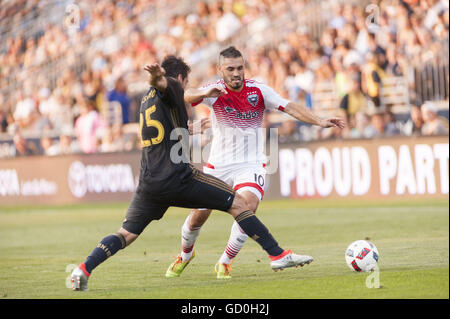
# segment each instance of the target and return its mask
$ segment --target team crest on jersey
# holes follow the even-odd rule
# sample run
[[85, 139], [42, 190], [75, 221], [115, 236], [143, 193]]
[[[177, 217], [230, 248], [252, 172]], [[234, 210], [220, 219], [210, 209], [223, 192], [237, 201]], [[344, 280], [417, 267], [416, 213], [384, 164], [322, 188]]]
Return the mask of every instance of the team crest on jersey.
[[258, 103], [259, 99], [259, 98], [258, 94], [251, 94], [247, 96], [247, 99], [250, 104], [254, 107], [256, 107]]

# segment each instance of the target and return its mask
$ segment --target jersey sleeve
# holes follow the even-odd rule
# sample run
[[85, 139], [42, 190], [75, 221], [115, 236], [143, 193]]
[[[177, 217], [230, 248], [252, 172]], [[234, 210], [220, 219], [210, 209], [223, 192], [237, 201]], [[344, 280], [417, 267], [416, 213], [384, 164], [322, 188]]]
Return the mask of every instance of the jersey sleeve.
[[258, 86], [261, 91], [264, 100], [265, 106], [268, 109], [277, 109], [283, 112], [286, 105], [291, 102], [290, 101], [282, 97], [277, 93], [276, 94], [275, 90], [268, 86], [264, 84], [259, 84]]
[[[204, 98], [191, 104], [192, 107], [194, 107], [200, 104], [204, 104], [208, 106], [208, 107], [212, 107], [212, 106], [217, 99], [218, 98]], [[198, 90], [202, 91], [206, 91], [212, 87], [220, 85], [222, 85], [222, 84], [215, 82], [216, 83], [211, 83], [203, 86], [198, 89]]]

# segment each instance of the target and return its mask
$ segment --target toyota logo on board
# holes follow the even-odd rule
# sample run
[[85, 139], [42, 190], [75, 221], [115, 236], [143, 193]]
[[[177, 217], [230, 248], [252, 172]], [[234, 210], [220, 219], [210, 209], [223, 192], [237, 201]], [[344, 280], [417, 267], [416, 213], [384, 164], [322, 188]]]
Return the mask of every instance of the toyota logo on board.
[[68, 173], [68, 179], [69, 187], [73, 195], [78, 198], [84, 197], [88, 193], [100, 193], [109, 192], [113, 193], [120, 192], [134, 192], [136, 188], [136, 181], [133, 175], [132, 169], [129, 164], [88, 165], [84, 165], [81, 161], [76, 161], [71, 164]]

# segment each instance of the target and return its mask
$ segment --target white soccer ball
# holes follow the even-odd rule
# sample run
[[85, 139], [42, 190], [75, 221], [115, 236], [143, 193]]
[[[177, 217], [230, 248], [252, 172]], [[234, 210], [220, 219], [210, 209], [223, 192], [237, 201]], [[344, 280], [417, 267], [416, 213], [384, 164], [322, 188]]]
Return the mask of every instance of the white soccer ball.
[[350, 269], [357, 272], [369, 272], [375, 269], [378, 263], [379, 255], [377, 248], [374, 244], [366, 240], [357, 240], [349, 245], [345, 253], [346, 262]]

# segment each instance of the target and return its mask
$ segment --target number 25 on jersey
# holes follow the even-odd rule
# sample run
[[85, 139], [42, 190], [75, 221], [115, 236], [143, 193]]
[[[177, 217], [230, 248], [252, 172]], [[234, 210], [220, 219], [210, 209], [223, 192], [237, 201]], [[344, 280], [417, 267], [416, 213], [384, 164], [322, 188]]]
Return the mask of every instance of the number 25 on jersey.
[[142, 131], [144, 124], [144, 117], [142, 113], [140, 113], [140, 122], [141, 138], [141, 142], [143, 147], [147, 147], [152, 145], [156, 145], [162, 142], [165, 133], [164, 128], [161, 122], [156, 120], [151, 119], [151, 114], [155, 112], [156, 110], [156, 105], [153, 105], [145, 110], [144, 115], [145, 113], [145, 123], [146, 127], [155, 127], [158, 133], [156, 137], [151, 138], [148, 140], [144, 140], [142, 137]]

